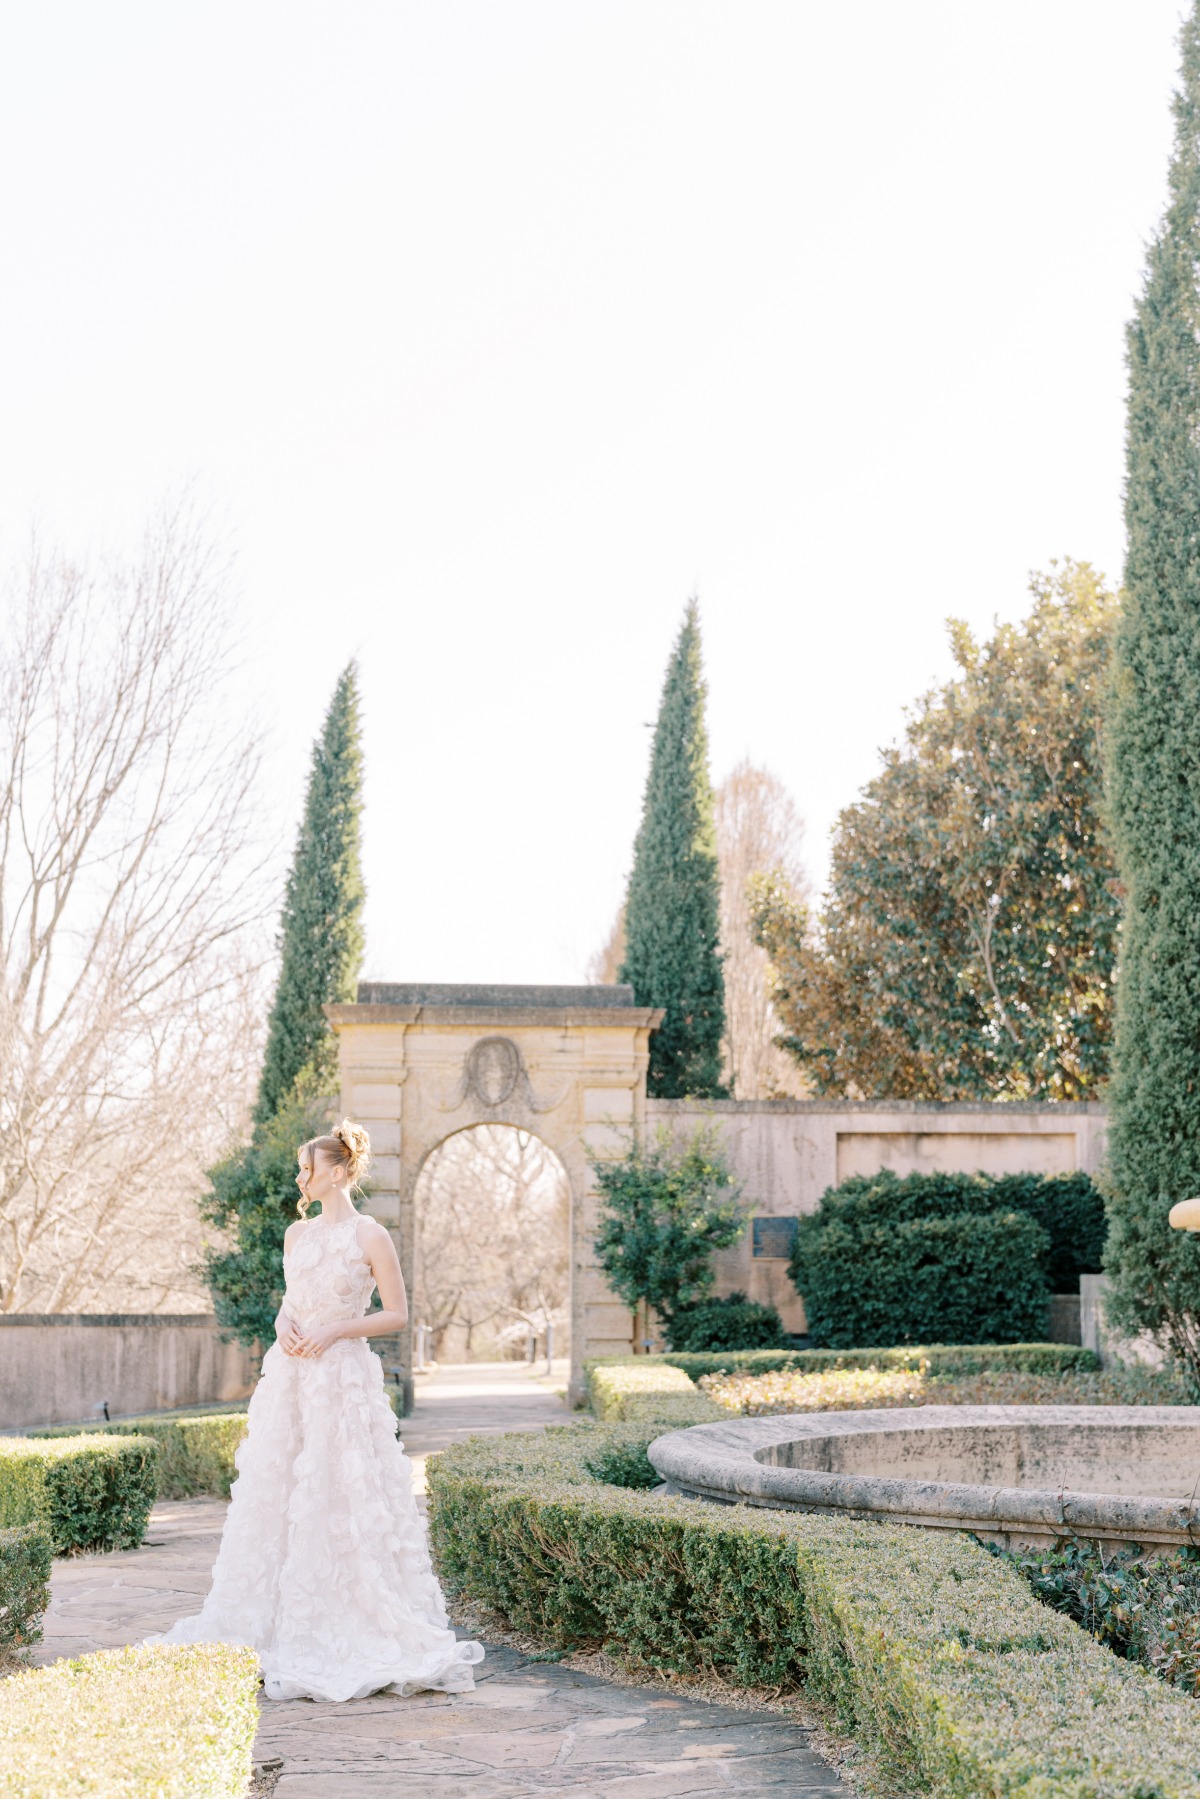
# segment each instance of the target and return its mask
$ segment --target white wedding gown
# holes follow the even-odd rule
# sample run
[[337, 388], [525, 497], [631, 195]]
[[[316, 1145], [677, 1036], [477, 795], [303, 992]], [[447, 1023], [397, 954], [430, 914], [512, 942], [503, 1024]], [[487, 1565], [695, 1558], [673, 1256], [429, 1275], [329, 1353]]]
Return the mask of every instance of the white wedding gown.
[[[288, 1357], [277, 1344], [268, 1349], [248, 1413], [248, 1434], [236, 1454], [237, 1472], [208, 1597], [199, 1614], [181, 1620], [155, 1642], [218, 1641], [252, 1646], [259, 1654], [267, 1698], [346, 1701], [381, 1690], [462, 1692], [473, 1688], [472, 1667], [485, 1653], [478, 1643], [455, 1640], [429, 1556], [424, 1526], [411, 1491], [411, 1465], [398, 1439], [379, 1360], [362, 1337], [336, 1340], [317, 1358]], [[366, 1311], [375, 1280], [358, 1244], [358, 1216], [341, 1222], [311, 1221], [284, 1257], [286, 1310], [302, 1328], [360, 1316]]]

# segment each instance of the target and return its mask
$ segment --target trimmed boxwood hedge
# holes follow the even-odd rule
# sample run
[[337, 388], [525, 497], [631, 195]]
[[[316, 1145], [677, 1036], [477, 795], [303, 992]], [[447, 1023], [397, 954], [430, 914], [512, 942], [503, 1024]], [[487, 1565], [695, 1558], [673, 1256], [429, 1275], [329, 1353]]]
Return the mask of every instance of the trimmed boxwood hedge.
[[590, 1362], [585, 1365], [588, 1405], [597, 1419], [610, 1423], [657, 1423], [663, 1429], [728, 1418], [728, 1413], [697, 1390], [687, 1374], [658, 1357], [640, 1357], [616, 1363]]
[[[171, 1499], [188, 1498], [204, 1493], [227, 1498], [236, 1472], [234, 1455], [247, 1430], [247, 1413], [243, 1410], [201, 1414], [159, 1414], [114, 1421], [88, 1427], [89, 1433], [104, 1435], [134, 1435], [152, 1438], [158, 1447], [158, 1497]], [[29, 1434], [38, 1438], [60, 1438], [78, 1434], [78, 1426], [45, 1427]]]
[[35, 1523], [0, 1530], [0, 1661], [41, 1639], [41, 1620], [49, 1603], [50, 1593], [49, 1583], [53, 1552], [50, 1534], [43, 1524]]
[[257, 1655], [249, 1648], [207, 1644], [110, 1650], [18, 1674], [0, 1684], [0, 1799], [144, 1799], [159, 1795], [173, 1799], [245, 1799], [251, 1776], [259, 1680]]
[[1070, 1621], [1041, 1607], [1017, 1575], [963, 1535], [839, 1518], [717, 1506], [603, 1485], [589, 1471], [599, 1432], [587, 1424], [544, 1433], [472, 1439], [429, 1460], [430, 1530], [439, 1574], [447, 1589], [493, 1611], [513, 1625], [559, 1647], [602, 1645], [636, 1665], [691, 1674], [712, 1669], [736, 1684], [805, 1690], [835, 1706], [845, 1726], [912, 1783], [953, 1799], [1001, 1799], [1195, 1799], [1200, 1792], [1200, 1712], [1195, 1701], [1107, 1651]]
[[1101, 1364], [1093, 1351], [1078, 1346], [1053, 1343], [1019, 1343], [1011, 1344], [898, 1346], [839, 1350], [759, 1350], [716, 1352], [668, 1352], [651, 1356], [598, 1358], [585, 1364], [585, 1374], [603, 1367], [672, 1367], [683, 1371], [693, 1380], [714, 1373], [765, 1373], [789, 1370], [816, 1373], [844, 1368], [919, 1369], [923, 1363], [933, 1376], [971, 1376], [987, 1372], [1017, 1371], [1041, 1375], [1099, 1372]]
[[37, 1522], [45, 1526], [56, 1554], [135, 1547], [142, 1541], [149, 1513], [156, 1497], [157, 1445], [146, 1436], [111, 1437], [83, 1434], [51, 1441], [31, 1438], [0, 1437], [0, 1527]]

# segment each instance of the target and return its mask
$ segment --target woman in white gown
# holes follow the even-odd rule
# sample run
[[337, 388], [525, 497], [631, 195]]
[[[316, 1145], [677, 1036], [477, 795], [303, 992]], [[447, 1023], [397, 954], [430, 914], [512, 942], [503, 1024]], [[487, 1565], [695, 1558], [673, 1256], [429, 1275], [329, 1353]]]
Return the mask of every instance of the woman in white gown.
[[[267, 1698], [345, 1701], [388, 1688], [407, 1693], [425, 1689], [459, 1692], [473, 1687], [472, 1665], [484, 1657], [480, 1644], [455, 1640], [429, 1556], [424, 1527], [411, 1491], [411, 1465], [397, 1437], [394, 1415], [384, 1390], [381, 1364], [365, 1339], [402, 1328], [408, 1313], [402, 1273], [388, 1231], [356, 1211], [351, 1194], [365, 1171], [370, 1148], [366, 1130], [345, 1121], [299, 1149], [300, 1215], [284, 1238], [285, 1295], [248, 1414], [248, 1434], [235, 1456], [238, 1470], [208, 1596], [200, 1613], [178, 1622], [156, 1642], [217, 1641], [251, 1645], [259, 1654]], [[383, 1310], [366, 1311], [374, 1287], [378, 1287]], [[304, 1217], [313, 1200], [322, 1204], [319, 1218]]]

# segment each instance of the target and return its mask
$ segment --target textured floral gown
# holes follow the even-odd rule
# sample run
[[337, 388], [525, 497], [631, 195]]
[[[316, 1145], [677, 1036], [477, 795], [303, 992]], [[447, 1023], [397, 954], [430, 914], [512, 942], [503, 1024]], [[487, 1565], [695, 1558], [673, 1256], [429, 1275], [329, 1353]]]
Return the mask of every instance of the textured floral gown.
[[[271, 1699], [350, 1700], [382, 1689], [464, 1691], [473, 1687], [472, 1665], [484, 1657], [481, 1645], [455, 1640], [431, 1564], [424, 1529], [411, 1489], [411, 1465], [398, 1440], [378, 1358], [362, 1337], [336, 1340], [317, 1358], [288, 1357], [276, 1343], [268, 1350], [248, 1414], [248, 1434], [235, 1456], [238, 1470], [208, 1596], [200, 1613], [177, 1622], [158, 1642], [217, 1641], [251, 1645], [259, 1654], [266, 1694]], [[341, 1222], [310, 1221], [284, 1259], [286, 1310], [302, 1329], [365, 1313], [375, 1281], [358, 1242], [360, 1217]]]

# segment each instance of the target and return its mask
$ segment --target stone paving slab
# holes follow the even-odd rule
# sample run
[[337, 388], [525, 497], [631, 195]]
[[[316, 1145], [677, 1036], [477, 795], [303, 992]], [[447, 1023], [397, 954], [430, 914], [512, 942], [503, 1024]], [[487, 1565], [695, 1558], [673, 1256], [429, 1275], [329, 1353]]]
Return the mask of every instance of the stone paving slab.
[[402, 1702], [379, 1696], [340, 1707], [265, 1703], [257, 1753], [284, 1760], [275, 1799], [322, 1799], [339, 1791], [368, 1794], [429, 1794], [432, 1799], [539, 1799], [558, 1794], [584, 1799], [689, 1799], [690, 1795], [727, 1794], [849, 1799], [847, 1789], [808, 1744], [806, 1730], [779, 1718], [691, 1700], [655, 1698], [653, 1688], [625, 1688], [554, 1665], [531, 1663], [510, 1649], [492, 1648], [481, 1668], [476, 1692], [464, 1695], [424, 1695]]

